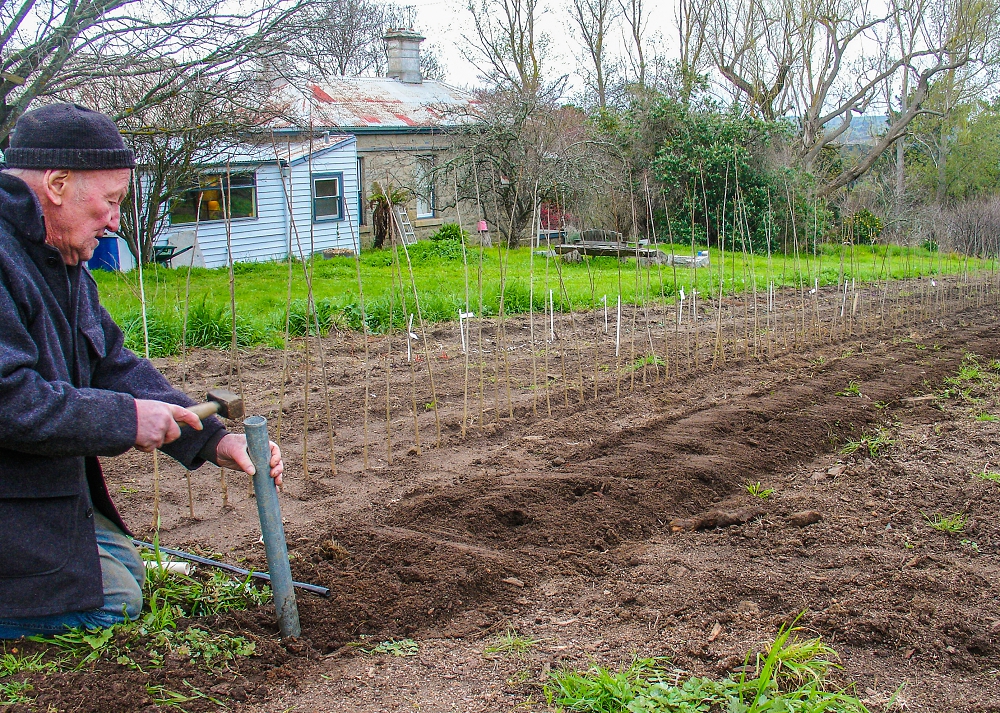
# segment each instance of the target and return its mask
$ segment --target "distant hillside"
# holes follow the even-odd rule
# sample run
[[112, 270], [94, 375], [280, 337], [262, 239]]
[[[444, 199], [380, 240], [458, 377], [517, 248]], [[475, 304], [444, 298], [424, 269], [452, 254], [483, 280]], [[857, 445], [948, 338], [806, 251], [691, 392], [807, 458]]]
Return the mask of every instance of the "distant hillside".
[[[863, 115], [853, 117], [849, 129], [838, 138], [838, 142], [844, 146], [857, 145], [870, 145], [874, 143], [876, 138], [884, 132], [888, 121], [884, 115]], [[832, 130], [839, 126], [840, 118], [831, 121], [827, 125], [828, 130]]]

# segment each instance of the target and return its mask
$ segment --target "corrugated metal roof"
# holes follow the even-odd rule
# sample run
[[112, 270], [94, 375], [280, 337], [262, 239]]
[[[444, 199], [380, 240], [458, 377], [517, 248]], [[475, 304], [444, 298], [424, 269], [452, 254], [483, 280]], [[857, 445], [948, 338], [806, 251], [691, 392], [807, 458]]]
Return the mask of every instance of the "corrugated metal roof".
[[392, 78], [343, 77], [309, 85], [305, 94], [287, 85], [281, 90], [286, 96], [294, 91], [300, 94], [298, 98], [287, 97], [308, 117], [310, 104], [312, 109], [311, 122], [315, 128], [342, 130], [380, 129], [387, 130], [457, 126], [469, 121], [469, 115], [478, 102], [468, 93], [438, 81], [426, 80], [419, 84], [404, 83]]

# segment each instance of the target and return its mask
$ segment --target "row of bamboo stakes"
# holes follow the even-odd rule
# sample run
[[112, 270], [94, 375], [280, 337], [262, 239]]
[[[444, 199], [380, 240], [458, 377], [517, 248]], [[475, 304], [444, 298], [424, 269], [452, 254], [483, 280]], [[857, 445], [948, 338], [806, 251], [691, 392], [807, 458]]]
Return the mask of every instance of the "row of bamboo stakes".
[[[634, 254], [624, 250], [617, 264], [617, 295], [596, 296], [597, 268], [586, 261], [592, 304], [602, 304], [603, 314], [574, 307], [563, 274], [563, 262], [549, 250], [530, 250], [528, 339], [520, 344], [509, 336], [505, 302], [509, 254], [498, 243], [499, 307], [496, 318], [484, 319], [484, 260], [488, 249], [480, 238], [474, 246], [463, 236], [464, 308], [459, 310], [457, 327], [462, 345], [462, 439], [485, 428], [489, 410], [497, 423], [516, 419], [515, 390], [531, 390], [530, 417], [553, 416], [553, 409], [600, 400], [602, 390], [617, 397], [641, 384], [654, 383], [722, 367], [731, 360], [759, 360], [880, 332], [914, 328], [965, 307], [998, 303], [996, 260], [985, 271], [967, 255], [962, 273], [949, 278], [939, 277], [893, 279], [893, 250], [873, 251], [873, 281], [859, 285], [852, 277], [861, 267], [850, 235], [833, 266], [838, 272], [837, 288], [820, 286], [824, 266], [815, 223], [812, 240], [798, 234], [798, 221], [791, 219], [793, 288], [777, 288], [789, 282], [787, 258], [779, 273], [774, 267], [769, 234], [763, 282], [751, 254], [748, 214], [736, 180], [732, 221], [721, 224], [713, 262], [708, 268], [684, 268], [641, 260], [637, 234]], [[420, 396], [428, 390], [434, 418], [433, 446], [442, 446], [442, 428], [430, 341], [408, 247], [402, 239], [391, 240], [390, 330], [380, 337], [369, 333], [360, 255], [354, 251], [364, 350], [361, 472], [370, 470], [373, 444], [371, 436], [373, 351], [385, 370], [384, 444], [377, 452], [390, 467], [402, 438], [393, 428], [392, 369], [401, 338], [406, 346], [413, 448], [419, 455], [428, 443], [420, 425]], [[294, 220], [292, 181], [282, 171], [282, 187], [289, 214], [286, 309], [275, 439], [281, 443], [288, 384], [292, 381], [291, 301], [296, 271], [301, 270], [307, 293], [307, 318], [315, 333], [302, 338], [302, 478], [310, 481], [319, 466], [310, 460], [308, 435], [321, 411], [328, 442], [329, 460], [320, 470], [338, 475], [336, 431], [327, 358], [335, 334], [324, 338], [313, 287], [314, 226], [304, 235]], [[228, 169], [226, 191], [222, 191], [226, 230], [232, 338], [229, 353], [229, 386], [245, 397], [237, 337], [236, 278], [233, 257]], [[646, 241], [654, 247], [663, 240], [655, 231], [652, 190], [643, 180]], [[188, 264], [183, 312], [182, 369], [184, 386], [188, 376], [186, 339], [192, 264]], [[511, 350], [530, 350], [530, 374], [512, 374]], [[541, 212], [537, 184], [533, 192], [532, 243], [540, 247]], [[318, 357], [321, 409], [309, 406], [314, 355]], [[159, 463], [154, 452], [154, 529], [159, 525]], [[354, 246], [361, 245], [345, 194], [342, 201]], [[478, 212], [485, 216], [477, 162], [473, 156]], [[139, 264], [139, 290], [148, 355], [145, 293]], [[709, 269], [710, 294], [699, 291], [699, 270]], [[229, 490], [224, 469], [219, 473], [224, 508], [229, 506]], [[275, 158], [291, 163], [292, 148], [274, 146]], [[633, 225], [639, 225], [635, 190], [628, 190]], [[622, 303], [625, 280], [631, 278], [634, 304]], [[401, 314], [410, 316], [403, 330], [392, 325], [398, 303]], [[493, 214], [501, 221], [495, 180], [492, 176]], [[458, 186], [453, 182], [456, 210], [465, 236]], [[189, 517], [195, 517], [191, 478], [187, 477]], [[902, 256], [904, 276], [912, 274], [909, 251]], [[535, 310], [537, 286], [542, 288], [543, 314]], [[487, 382], [493, 382], [492, 406], [488, 406]], [[193, 230], [197, 242], [201, 197]], [[396, 235], [403, 233], [390, 206]], [[506, 218], [508, 231], [513, 230], [514, 214]], [[691, 258], [698, 253], [692, 236]], [[556, 293], [564, 313], [557, 314]], [[672, 299], [664, 286], [672, 283]], [[632, 257], [631, 269], [622, 261]]]

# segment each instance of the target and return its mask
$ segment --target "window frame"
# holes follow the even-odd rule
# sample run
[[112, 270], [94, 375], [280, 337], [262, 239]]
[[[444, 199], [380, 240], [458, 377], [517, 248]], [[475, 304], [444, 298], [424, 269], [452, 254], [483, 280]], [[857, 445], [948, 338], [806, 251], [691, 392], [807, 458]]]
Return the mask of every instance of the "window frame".
[[[227, 195], [231, 195], [233, 190], [251, 190], [252, 215], [240, 216], [230, 216], [229, 221], [243, 221], [259, 219], [259, 210], [257, 168], [233, 171], [203, 171], [195, 179], [197, 185], [180, 191], [171, 201], [194, 194], [193, 210], [197, 212], [198, 204], [197, 194], [217, 190], [221, 192], [228, 190]], [[196, 220], [175, 222], [172, 201], [167, 207], [167, 217], [170, 227], [194, 225]], [[225, 215], [216, 218], [196, 216], [198, 224], [224, 222], [226, 218]], [[251, 185], [232, 185], [233, 177], [249, 176], [251, 180]], [[207, 205], [202, 199], [202, 210], [207, 211]], [[217, 181], [217, 183], [208, 183], [205, 181]]]
[[[311, 201], [312, 219], [314, 223], [329, 222], [341, 222], [345, 220], [344, 171], [331, 172], [313, 173], [311, 176]], [[331, 198], [331, 196], [317, 196], [316, 191], [316, 181], [335, 179], [338, 181], [338, 211], [336, 215], [317, 215], [316, 202], [318, 198]]]
[[[417, 220], [436, 218], [436, 193], [433, 173], [436, 165], [436, 157], [432, 154], [420, 154], [415, 157], [416, 176], [414, 176], [417, 189], [415, 200], [415, 216]], [[424, 187], [419, 184], [425, 181], [428, 192], [426, 197], [429, 213], [420, 213], [421, 194], [420, 189]], [[423, 166], [427, 166], [429, 169], [425, 174]]]

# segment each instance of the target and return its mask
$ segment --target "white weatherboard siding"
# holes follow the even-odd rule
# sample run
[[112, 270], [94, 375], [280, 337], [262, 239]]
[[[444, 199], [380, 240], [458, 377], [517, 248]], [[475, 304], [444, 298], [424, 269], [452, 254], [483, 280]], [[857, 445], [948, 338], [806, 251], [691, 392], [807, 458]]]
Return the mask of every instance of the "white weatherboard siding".
[[[256, 169], [256, 217], [230, 220], [231, 246], [233, 262], [258, 262], [286, 259], [290, 240], [292, 253], [297, 257], [333, 248], [357, 250], [357, 199], [358, 183], [355, 139], [351, 137], [328, 147], [314, 148], [311, 161], [307, 155], [296, 158], [285, 168], [286, 176], [283, 182], [277, 162], [262, 163], [251, 166], [232, 166], [233, 173]], [[313, 221], [311, 174], [342, 174], [344, 201], [343, 219]], [[197, 239], [207, 268], [221, 267], [228, 264], [226, 221], [200, 221]], [[166, 226], [158, 242], [167, 242], [174, 233], [194, 230], [194, 223]], [[175, 261], [175, 267], [186, 266], [186, 253]], [[286, 190], [291, 192], [293, 210], [289, 216]]]
[[[291, 166], [293, 212], [295, 228], [293, 232], [293, 251], [297, 257], [300, 251], [304, 255], [332, 248], [357, 250], [358, 223], [357, 204], [358, 183], [356, 150], [352, 136], [347, 150], [333, 150], [325, 152], [314, 152], [311, 163], [305, 158], [294, 161]], [[342, 191], [342, 220], [312, 220], [313, 210], [310, 176], [341, 174], [343, 182]]]

